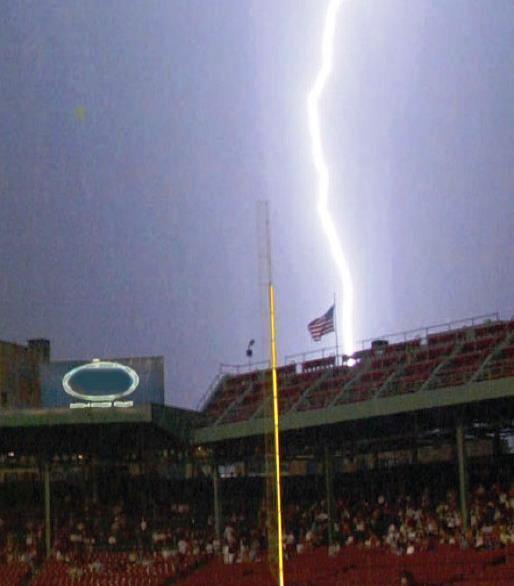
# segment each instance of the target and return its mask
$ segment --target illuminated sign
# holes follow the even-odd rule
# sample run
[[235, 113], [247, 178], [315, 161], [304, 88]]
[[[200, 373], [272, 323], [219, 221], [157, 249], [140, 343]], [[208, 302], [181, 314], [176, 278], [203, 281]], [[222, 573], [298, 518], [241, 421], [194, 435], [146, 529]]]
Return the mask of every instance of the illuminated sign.
[[163, 357], [155, 357], [106, 358], [83, 361], [59, 361], [42, 364], [40, 369], [41, 391], [41, 402], [44, 407], [92, 408], [127, 407], [149, 404], [164, 404], [164, 366]]
[[71, 404], [70, 407], [88, 406], [93, 403], [93, 406], [133, 406], [133, 401], [119, 401], [133, 393], [139, 384], [139, 377], [135, 370], [120, 363], [96, 359], [91, 362], [77, 367], [67, 372], [63, 378], [62, 383], [65, 392], [73, 398], [80, 399], [88, 403]]

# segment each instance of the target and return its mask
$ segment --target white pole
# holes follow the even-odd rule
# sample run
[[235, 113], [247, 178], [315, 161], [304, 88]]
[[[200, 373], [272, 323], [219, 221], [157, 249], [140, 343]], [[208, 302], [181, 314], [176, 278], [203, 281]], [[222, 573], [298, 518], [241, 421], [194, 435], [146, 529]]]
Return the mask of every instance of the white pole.
[[334, 327], [336, 346], [336, 360], [335, 362], [337, 367], [339, 349], [338, 336], [337, 319], [336, 298], [336, 294], [334, 291]]

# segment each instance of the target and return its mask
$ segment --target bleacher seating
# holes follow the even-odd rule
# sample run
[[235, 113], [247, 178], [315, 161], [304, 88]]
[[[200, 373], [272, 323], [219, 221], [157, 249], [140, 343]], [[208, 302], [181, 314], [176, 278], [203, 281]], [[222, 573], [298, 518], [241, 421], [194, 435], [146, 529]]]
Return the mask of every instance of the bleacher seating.
[[13, 562], [7, 563], [0, 564], [0, 585], [11, 586], [21, 586], [25, 581], [30, 571], [29, 565], [23, 562]]
[[[367, 400], [458, 386], [474, 382], [514, 376], [514, 320], [475, 324], [468, 327], [428, 334], [425, 339], [418, 338], [390, 344], [383, 340], [369, 348], [354, 353], [351, 363], [339, 364], [335, 356], [326, 356], [306, 361], [299, 365], [291, 364], [277, 369], [280, 391], [279, 408], [282, 416], [293, 411], [305, 411]], [[216, 387], [203, 411], [211, 424], [226, 424], [266, 416], [264, 401], [271, 384], [270, 370], [226, 375]]]
[[82, 559], [71, 561], [59, 561], [52, 558], [46, 562], [30, 584], [36, 586], [159, 586], [169, 581], [189, 574], [201, 563], [202, 557], [192, 555], [182, 559], [150, 559], [139, 562], [131, 561], [128, 553], [118, 552], [101, 551], [89, 554]]
[[[346, 548], [334, 556], [329, 556], [325, 550], [318, 550], [297, 556], [285, 562], [285, 575], [287, 583], [297, 586], [337, 586], [341, 584], [356, 586], [390, 586], [400, 584], [400, 577], [403, 573], [412, 577], [412, 583], [418, 586], [444, 586], [452, 584], [463, 586], [505, 586], [514, 584], [514, 564], [505, 551], [485, 551], [461, 550], [457, 547], [443, 546], [433, 551], [416, 553], [409, 556], [400, 556], [381, 550], [369, 550], [358, 548]], [[219, 560], [215, 560], [205, 568], [178, 582], [178, 586], [207, 586], [207, 584], [223, 584], [223, 586], [270, 586], [274, 583], [271, 579], [267, 562], [245, 564], [225, 565]]]
[[311, 385], [308, 392], [298, 406], [298, 410], [307, 410], [327, 407], [342, 391], [345, 387], [354, 377], [355, 373], [347, 366], [338, 366], [331, 369], [319, 384]]

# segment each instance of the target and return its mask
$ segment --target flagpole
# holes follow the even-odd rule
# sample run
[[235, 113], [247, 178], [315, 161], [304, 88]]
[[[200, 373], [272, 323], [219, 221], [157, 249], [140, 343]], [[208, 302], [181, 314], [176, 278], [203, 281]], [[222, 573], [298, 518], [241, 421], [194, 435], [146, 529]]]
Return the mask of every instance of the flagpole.
[[337, 367], [337, 363], [339, 351], [338, 332], [337, 323], [337, 317], [336, 298], [336, 294], [334, 290], [334, 327], [336, 346], [336, 365]]

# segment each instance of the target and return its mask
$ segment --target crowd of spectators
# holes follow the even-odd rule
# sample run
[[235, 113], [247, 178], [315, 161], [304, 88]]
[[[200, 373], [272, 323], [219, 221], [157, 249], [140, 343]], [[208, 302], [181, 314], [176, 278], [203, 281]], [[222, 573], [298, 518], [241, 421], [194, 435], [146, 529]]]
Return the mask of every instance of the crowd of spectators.
[[[178, 573], [183, 569], [214, 553], [213, 547], [214, 535], [211, 520], [200, 528], [196, 527], [189, 506], [183, 503], [174, 503], [165, 508], [153, 509], [150, 516], [140, 513], [131, 514], [122, 503], [107, 506], [89, 505], [54, 517], [52, 523], [52, 559], [65, 565], [69, 576], [76, 579], [86, 572], [101, 576], [104, 571], [112, 571], [112, 560], [117, 559], [123, 566], [146, 568], [151, 571], [152, 566], [164, 563], [171, 568], [173, 573]], [[20, 515], [0, 516], [0, 564], [24, 563], [33, 570], [42, 565], [45, 559], [45, 526], [42, 520], [23, 521]], [[109, 553], [123, 554], [113, 558]], [[24, 518], [32, 516], [25, 510]]]
[[[84, 563], [102, 565], [93, 559], [95, 551], [124, 551], [130, 564], [148, 565], [163, 560], [179, 565], [188, 557], [210, 556], [220, 553], [226, 563], [260, 561], [266, 552], [266, 508], [262, 502], [260, 507], [247, 502], [236, 511], [226, 511], [220, 541], [216, 537], [212, 515], [200, 525], [187, 504], [172, 503], [149, 515], [127, 511], [121, 502], [107, 507], [87, 506], [80, 511], [68, 512], [64, 518], [54, 519], [52, 556], [55, 560], [68, 563], [73, 574]], [[469, 529], [464, 529], [456, 490], [448, 490], [442, 498], [433, 498], [427, 488], [417, 496], [403, 495], [393, 498], [379, 494], [374, 499], [342, 497], [334, 502], [333, 537], [330, 551], [334, 554], [348, 546], [371, 550], [379, 548], [401, 556], [432, 550], [443, 544], [462, 549], [488, 550], [514, 544], [514, 485], [509, 489], [496, 483], [486, 488], [480, 484], [471, 491], [469, 499]], [[328, 544], [329, 522], [326, 501], [321, 501], [284, 504], [284, 549], [287, 557], [291, 557]], [[16, 516], [0, 518], [0, 563], [23, 562], [34, 567], [44, 560], [44, 524], [41, 520], [21, 522]]]
[[508, 490], [495, 483], [487, 490], [481, 483], [471, 492], [469, 506], [469, 527], [465, 531], [456, 490], [448, 490], [444, 498], [437, 500], [432, 498], [428, 490], [424, 490], [418, 499], [408, 495], [390, 500], [381, 495], [373, 502], [352, 503], [342, 499], [338, 503], [338, 521], [337, 532], [341, 545], [359, 544], [367, 548], [384, 547], [398, 554], [411, 554], [417, 551], [428, 551], [439, 545], [452, 545], [465, 549], [494, 549], [514, 543], [514, 486]]
[[8, 514], [4, 514], [0, 519], [0, 564], [6, 564], [22, 562], [32, 566], [38, 563], [43, 558], [44, 530], [44, 525], [41, 521], [29, 520], [21, 520], [18, 515]]
[[[487, 488], [480, 484], [471, 492], [469, 502], [469, 526], [465, 531], [456, 490], [448, 490], [442, 499], [433, 498], [427, 488], [417, 497], [406, 495], [390, 498], [380, 495], [374, 500], [342, 498], [336, 500], [333, 522], [331, 552], [335, 553], [347, 546], [354, 546], [366, 549], [380, 549], [400, 555], [433, 550], [439, 545], [454, 546], [461, 549], [490, 550], [514, 544], [514, 485], [508, 489], [497, 483]], [[328, 524], [327, 503], [321, 500], [308, 505], [304, 503], [290, 503], [284, 507], [284, 548], [287, 556], [293, 556], [328, 544]], [[255, 523], [249, 523], [246, 514], [232, 514], [227, 521], [224, 532], [224, 551], [226, 563], [259, 560], [266, 545], [266, 516], [264, 506], [255, 518]]]

